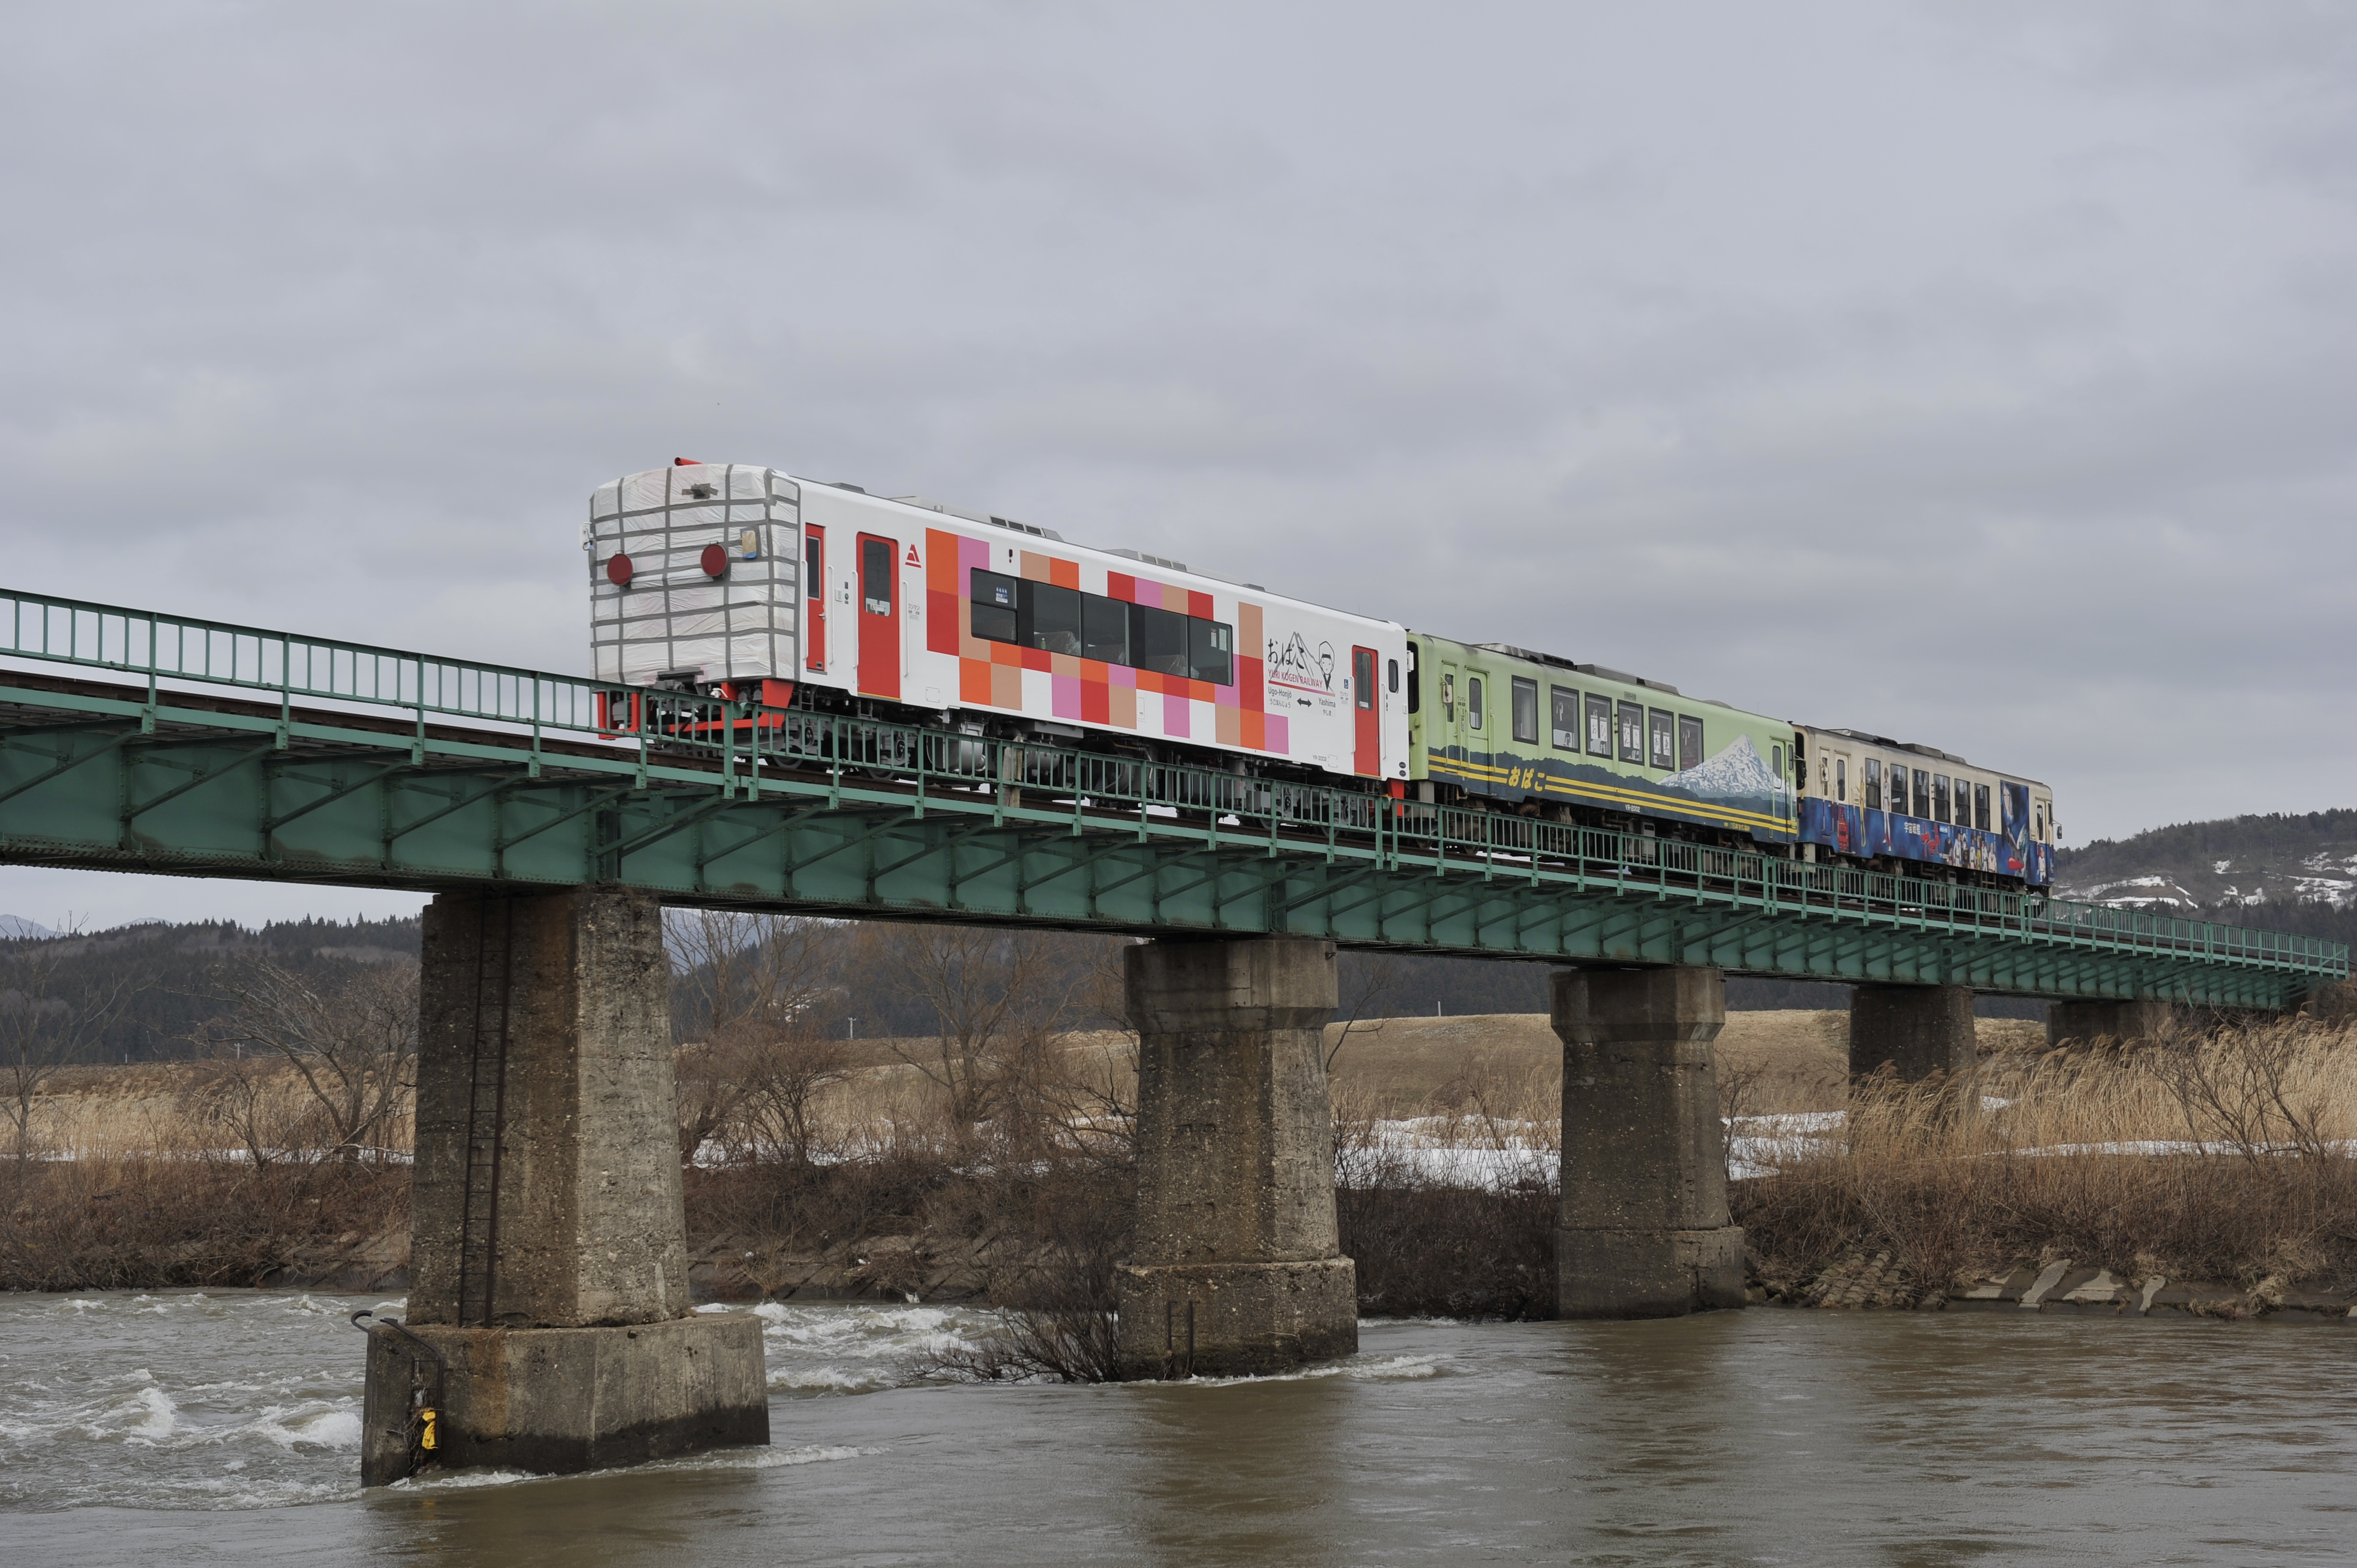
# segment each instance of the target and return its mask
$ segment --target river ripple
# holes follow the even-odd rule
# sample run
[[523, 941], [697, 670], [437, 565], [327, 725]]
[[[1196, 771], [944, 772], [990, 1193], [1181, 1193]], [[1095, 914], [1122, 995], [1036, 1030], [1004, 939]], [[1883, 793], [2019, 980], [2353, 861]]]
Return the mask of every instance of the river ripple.
[[927, 1307], [767, 1308], [775, 1445], [587, 1477], [459, 1477], [362, 1495], [356, 1485], [361, 1341], [343, 1314], [379, 1299], [220, 1292], [0, 1297], [0, 1555], [8, 1563], [433, 1562], [469, 1563], [1415, 1563], [1527, 1560], [1594, 1563], [2357, 1563], [2356, 1331], [2328, 1326], [2070, 1319], [2027, 1314], [1871, 1315], [1760, 1310], [1649, 1325], [1366, 1324], [1358, 1359], [1287, 1379], [1118, 1388], [901, 1386], [902, 1369], [929, 1347], [972, 1337], [975, 1314]]

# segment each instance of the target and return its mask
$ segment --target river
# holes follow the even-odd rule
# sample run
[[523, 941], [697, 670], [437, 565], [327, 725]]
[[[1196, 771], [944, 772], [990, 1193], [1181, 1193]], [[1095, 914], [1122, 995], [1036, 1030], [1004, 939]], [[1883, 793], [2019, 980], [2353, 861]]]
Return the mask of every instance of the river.
[[2338, 1326], [2069, 1319], [2029, 1314], [1882, 1315], [1761, 1309], [1645, 1325], [1366, 1323], [1359, 1358], [1283, 1379], [1148, 1386], [906, 1386], [905, 1369], [930, 1347], [973, 1336], [981, 1319], [958, 1307], [767, 1306], [774, 1445], [586, 1477], [457, 1476], [363, 1494], [355, 1482], [361, 1340], [344, 1315], [399, 1302], [260, 1291], [0, 1296], [0, 1554], [6, 1564], [413, 1563], [504, 1564], [1361, 1564], [1521, 1561], [1614, 1564], [2288, 1563], [2357, 1563], [2357, 1342]]

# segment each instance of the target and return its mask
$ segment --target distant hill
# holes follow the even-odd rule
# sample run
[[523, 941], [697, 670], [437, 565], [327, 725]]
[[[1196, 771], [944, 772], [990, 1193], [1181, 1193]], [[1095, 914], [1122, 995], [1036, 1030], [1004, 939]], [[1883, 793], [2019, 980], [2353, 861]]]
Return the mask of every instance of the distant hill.
[[2357, 911], [2357, 809], [2312, 813], [2256, 815], [2161, 827], [2122, 841], [2101, 841], [2057, 854], [2057, 889], [2070, 898], [2120, 907], [2182, 911], [2239, 909], [2247, 917], [2263, 907], [2273, 912], [2305, 904], [2338, 912]]
[[58, 934], [52, 929], [38, 923], [13, 914], [0, 914], [0, 940], [10, 940], [50, 937]]

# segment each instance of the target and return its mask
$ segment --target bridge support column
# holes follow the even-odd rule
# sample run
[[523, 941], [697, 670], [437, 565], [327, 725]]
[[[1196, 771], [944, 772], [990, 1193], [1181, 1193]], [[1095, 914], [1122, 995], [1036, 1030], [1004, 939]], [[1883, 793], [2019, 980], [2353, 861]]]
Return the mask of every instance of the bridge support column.
[[413, 1401], [440, 1382], [434, 1458], [447, 1466], [495, 1465], [548, 1473], [603, 1467], [716, 1444], [768, 1442], [768, 1401], [759, 1320], [744, 1315], [691, 1316], [660, 903], [651, 893], [587, 886], [536, 897], [439, 895], [425, 913], [408, 1336], [383, 1329], [372, 1336], [363, 1422], [363, 1484], [398, 1479], [414, 1462]]
[[2047, 1032], [2050, 1046], [2074, 1039], [2086, 1040], [2104, 1036], [2125, 1041], [2149, 1038], [2160, 1034], [2169, 1024], [2173, 1009], [2169, 1003], [2152, 1000], [2132, 1001], [2081, 1000], [2055, 1002], [2050, 1007]]
[[1963, 986], [1861, 985], [1855, 988], [1848, 1023], [1849, 1073], [1853, 1081], [1872, 1076], [1887, 1065], [1900, 1082], [1914, 1083], [1937, 1079], [1959, 1084], [1972, 1077], [1977, 1061], [1972, 989]]
[[1333, 944], [1317, 940], [1154, 940], [1125, 951], [1125, 1011], [1140, 1034], [1137, 1217], [1132, 1257], [1117, 1266], [1120, 1374], [1129, 1379], [1265, 1373], [1357, 1350], [1355, 1268], [1340, 1251], [1333, 1179], [1332, 1114], [1323, 1060], [1323, 1031], [1338, 1003]]
[[1742, 1231], [1729, 1223], [1724, 1142], [1712, 1046], [1725, 1020], [1724, 977], [1717, 968], [1678, 967], [1632, 971], [1566, 969], [1552, 975], [1552, 1022], [1565, 1047], [1560, 1220], [1557, 1234], [1559, 1312], [1565, 1318], [1652, 1318], [1744, 1305]]

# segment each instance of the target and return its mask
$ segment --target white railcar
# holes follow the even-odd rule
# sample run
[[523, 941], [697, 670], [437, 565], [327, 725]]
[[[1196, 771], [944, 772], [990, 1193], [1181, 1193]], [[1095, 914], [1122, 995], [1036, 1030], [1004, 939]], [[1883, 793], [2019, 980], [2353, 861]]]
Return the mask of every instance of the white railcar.
[[866, 711], [933, 723], [980, 723], [1006, 735], [1221, 753], [1252, 774], [1340, 776], [1389, 783], [1408, 778], [1405, 628], [1194, 571], [1158, 557], [1073, 545], [1050, 532], [910, 497], [888, 499], [759, 467], [681, 462], [622, 478], [595, 491], [583, 542], [589, 558], [594, 668], [598, 679], [621, 685], [760, 693], [768, 703]]

